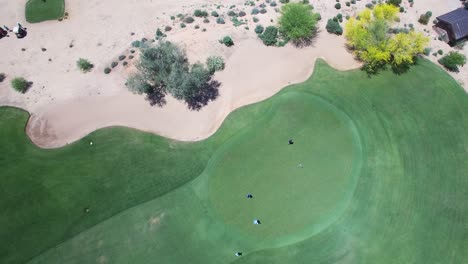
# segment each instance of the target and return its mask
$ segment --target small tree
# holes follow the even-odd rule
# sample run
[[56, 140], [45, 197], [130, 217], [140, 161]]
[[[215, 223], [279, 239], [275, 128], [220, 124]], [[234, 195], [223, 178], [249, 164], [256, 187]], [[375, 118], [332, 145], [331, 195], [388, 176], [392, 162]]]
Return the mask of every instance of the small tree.
[[467, 60], [466, 56], [457, 52], [456, 52], [451, 51], [453, 52], [451, 52], [440, 59], [437, 61], [443, 66], [450, 71], [457, 72], [459, 72], [459, 66], [463, 66], [465, 65]]
[[306, 5], [299, 3], [291, 3], [283, 6], [281, 12], [281, 16], [279, 20], [279, 31], [285, 36], [289, 39], [296, 43], [298, 43], [309, 40], [314, 37], [316, 33], [317, 17], [311, 10], [308, 5]]
[[80, 58], [77, 62], [77, 66], [80, 70], [84, 72], [88, 72], [91, 71], [94, 66], [94, 65], [87, 60], [82, 58]]
[[224, 70], [225, 66], [225, 64], [223, 58], [219, 56], [211, 56], [207, 58], [206, 64], [208, 69], [211, 74], [214, 74], [215, 72]]
[[343, 29], [338, 22], [334, 21], [333, 19], [329, 19], [327, 22], [326, 28], [327, 32], [338, 35], [342, 35], [343, 31]]
[[23, 93], [25, 93], [28, 89], [30, 85], [28, 81], [22, 77], [15, 77], [11, 82], [11, 84], [12, 88], [18, 92]]
[[278, 29], [274, 26], [268, 26], [264, 31], [263, 33], [259, 35], [259, 37], [263, 42], [266, 46], [271, 46], [276, 44], [277, 43], [278, 33]]

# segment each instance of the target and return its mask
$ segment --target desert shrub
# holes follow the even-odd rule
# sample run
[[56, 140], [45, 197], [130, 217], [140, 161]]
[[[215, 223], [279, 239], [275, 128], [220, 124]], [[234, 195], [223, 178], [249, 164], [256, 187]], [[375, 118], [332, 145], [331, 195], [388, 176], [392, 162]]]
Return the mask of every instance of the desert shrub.
[[424, 14], [419, 17], [418, 22], [424, 25], [427, 25], [429, 21], [429, 17], [428, 17]]
[[208, 15], [207, 11], [197, 9], [197, 10], [194, 11], [194, 16], [199, 17], [207, 17]]
[[204, 28], [203, 27], [202, 32], [206, 32], [207, 30], [208, 29]]
[[399, 12], [401, 13], [405, 12], [405, 11], [404, 7], [399, 7]]
[[77, 67], [83, 72], [87, 72], [91, 71], [94, 66], [92, 63], [85, 59], [81, 58], [79, 58], [77, 62]]
[[230, 10], [231, 11], [228, 11], [227, 15], [230, 16], [237, 16], [237, 15], [234, 11]]
[[327, 22], [326, 27], [327, 32], [338, 35], [342, 35], [343, 33], [343, 29], [339, 23], [331, 19], [330, 18]]
[[350, 2], [346, 2], [345, 5], [349, 7], [351, 4]]
[[130, 60], [134, 58], [134, 56], [133, 55], [129, 55], [128, 59], [130, 59]]
[[234, 43], [231, 37], [229, 36], [224, 36], [226, 37], [222, 37], [224, 38], [220, 40], [220, 43], [224, 44], [225, 46], [229, 47], [234, 45]]
[[237, 27], [241, 25], [246, 24], [242, 21], [238, 20], [238, 18], [236, 17], [234, 17], [230, 20], [232, 21], [234, 26]]
[[443, 50], [440, 49], [436, 52], [440, 55], [443, 55]]
[[206, 17], [203, 21], [203, 23], [209, 23], [210, 22]]
[[199, 25], [194, 25], [196, 26], [193, 28], [198, 29], [201, 27]]
[[141, 46], [141, 42], [137, 40], [135, 41], [134, 41], [131, 43], [132, 47], [136, 47], [137, 48]]
[[172, 20], [175, 20], [175, 16], [170, 16], [171, 21]]
[[123, 66], [127, 66], [128, 64], [127, 60], [126, 62], [125, 60], [123, 63]]
[[136, 66], [139, 71], [127, 80], [126, 85], [130, 91], [140, 94], [145, 94], [147, 99], [151, 105], [156, 105], [161, 106], [165, 104], [165, 94], [169, 93], [177, 99], [185, 101], [191, 109], [197, 110], [218, 96], [218, 91], [219, 83], [211, 80], [211, 75], [209, 71], [204, 65], [200, 64], [189, 65], [187, 56], [184, 51], [176, 45], [170, 42], [160, 42], [153, 46], [147, 46], [141, 50], [140, 60]]
[[262, 34], [264, 30], [264, 27], [261, 25], [257, 25], [254, 30], [256, 32], [254, 33], [261, 34]]
[[186, 24], [185, 23], [181, 23], [180, 26], [181, 28], [185, 28], [186, 26]]
[[310, 3], [309, 0], [302, 0], [302, 3], [305, 4], [309, 4]]
[[399, 7], [402, 1], [403, 0], [387, 0], [387, 4], [389, 4]]
[[277, 6], [277, 3], [274, 1], [273, 0], [270, 4], [271, 7], [273, 7]]
[[130, 52], [132, 54], [136, 53], [135, 52], [135, 50], [131, 49]]
[[369, 9], [373, 9], [374, 5], [370, 3], [366, 4], [365, 7]]
[[111, 67], [114, 68], [118, 65], [118, 62], [115, 61], [111, 63]]
[[266, 46], [271, 46], [276, 44], [277, 43], [278, 33], [278, 28], [277, 28], [274, 26], [268, 26], [264, 31], [263, 33], [258, 35], [259, 37], [263, 42]]
[[239, 17], [243, 17], [247, 14], [243, 11], [240, 11], [238, 15]]
[[263, 3], [258, 6], [261, 8], [266, 8], [266, 4], [264, 3]]
[[259, 9], [257, 8], [253, 8], [251, 12], [252, 15], [255, 15], [259, 13]]
[[162, 37], [163, 37], [167, 36], [158, 28], [156, 31], [156, 38], [158, 39]]
[[225, 22], [223, 18], [219, 17], [216, 19], [216, 23], [219, 24], [225, 24]]
[[219, 17], [219, 15], [216, 11], [212, 11], [211, 14], [211, 16], [215, 17]]
[[289, 3], [289, 0], [279, 0], [280, 3], [284, 4]]
[[298, 3], [291, 3], [283, 6], [282, 11], [281, 17], [279, 19], [279, 29], [281, 33], [289, 39], [296, 43], [307, 41], [314, 37], [316, 33], [317, 27], [317, 16], [305, 5]]
[[263, 7], [260, 11], [261, 14], [263, 14], [267, 13], [267, 10], [264, 8]]
[[429, 56], [431, 52], [431, 48], [428, 47], [424, 49], [423, 54], [427, 56]]
[[183, 21], [188, 24], [193, 23], [194, 22], [194, 18], [189, 16], [189, 17], [184, 18], [184, 20]]
[[335, 6], [336, 9], [341, 9], [341, 4], [340, 3], [336, 3]]
[[254, 23], [260, 22], [258, 21], [260, 20], [256, 17], [254, 17], [252, 18]]
[[211, 74], [214, 74], [215, 72], [224, 70], [225, 66], [225, 64], [223, 58], [219, 56], [211, 56], [207, 58], [206, 64], [208, 69]]
[[13, 89], [17, 91], [17, 92], [24, 93], [27, 91], [30, 86], [30, 84], [27, 80], [22, 77], [16, 77], [11, 81], [11, 85]]
[[5, 73], [0, 73], [0, 83], [4, 81], [6, 77]]
[[440, 59], [437, 61], [443, 66], [450, 71], [454, 72], [458, 72], [459, 70], [459, 66], [463, 66], [465, 65], [467, 60], [466, 56], [460, 53], [451, 51], [451, 52]]
[[111, 68], [107, 67], [104, 69], [104, 73], [107, 74], [109, 74], [111, 72]]
[[122, 61], [126, 59], [126, 56], [125, 55], [121, 55], [117, 58], [121, 61]]
[[170, 26], [165, 26], [164, 30], [167, 32], [172, 30], [172, 27]]

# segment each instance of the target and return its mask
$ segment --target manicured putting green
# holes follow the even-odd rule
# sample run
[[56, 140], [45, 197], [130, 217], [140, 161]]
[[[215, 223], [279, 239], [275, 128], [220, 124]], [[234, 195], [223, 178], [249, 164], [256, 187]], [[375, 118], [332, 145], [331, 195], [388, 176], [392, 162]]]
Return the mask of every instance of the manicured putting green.
[[26, 4], [25, 15], [26, 13], [26, 20], [31, 23], [36, 23], [48, 20], [53, 20], [58, 19], [64, 16], [64, 10], [65, 4], [64, 0], [29, 0]]
[[[352, 195], [356, 183], [361, 156], [359, 139], [353, 123], [345, 114], [332, 105], [317, 97], [301, 93], [288, 93], [277, 97], [273, 108], [247, 130], [239, 135], [220, 150], [212, 160], [206, 173], [210, 175], [210, 197], [212, 206], [225, 223], [249, 235], [266, 240], [271, 247], [304, 239], [324, 228], [341, 214]], [[254, 225], [253, 220], [259, 218], [261, 225]], [[253, 199], [245, 198], [248, 193], [254, 195]], [[288, 145], [288, 139], [293, 139], [294, 144]]]

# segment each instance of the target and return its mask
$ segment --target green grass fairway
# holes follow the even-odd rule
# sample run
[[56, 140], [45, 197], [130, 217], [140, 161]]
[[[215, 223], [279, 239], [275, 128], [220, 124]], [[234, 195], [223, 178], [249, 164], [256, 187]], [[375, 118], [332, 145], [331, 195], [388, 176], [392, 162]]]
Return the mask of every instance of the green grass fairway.
[[26, 20], [31, 23], [36, 23], [48, 20], [54, 20], [63, 17], [65, 4], [64, 0], [27, 0], [25, 12], [26, 16]]
[[[107, 128], [92, 133], [80, 141], [60, 149], [44, 150], [32, 145], [23, 132], [28, 116], [24, 111], [7, 107], [0, 109], [0, 263], [74, 264], [89, 263], [237, 263], [295, 264], [300, 263], [384, 263], [468, 263], [468, 96], [450, 76], [434, 64], [423, 60], [406, 74], [397, 76], [387, 71], [369, 79], [362, 71], [338, 72], [319, 60], [313, 75], [306, 82], [288, 87], [269, 99], [240, 109], [230, 114], [221, 127], [212, 137], [200, 142], [179, 142], [126, 128]], [[252, 225], [253, 218], [260, 218], [262, 225]], [[245, 199], [247, 193], [253, 193], [254, 199]], [[233, 256], [238, 250], [244, 253], [242, 257]], [[286, 144], [290, 137], [296, 142], [292, 145]]]

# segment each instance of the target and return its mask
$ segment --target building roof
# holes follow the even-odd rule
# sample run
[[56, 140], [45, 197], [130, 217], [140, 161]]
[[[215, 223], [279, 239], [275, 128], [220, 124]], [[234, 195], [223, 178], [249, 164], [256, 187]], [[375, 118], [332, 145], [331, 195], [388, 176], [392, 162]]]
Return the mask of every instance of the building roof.
[[438, 17], [437, 16], [437, 20], [442, 21], [451, 25], [453, 32], [455, 36], [456, 40], [458, 40], [468, 36], [468, 10], [461, 8], [455, 10], [445, 14]]

